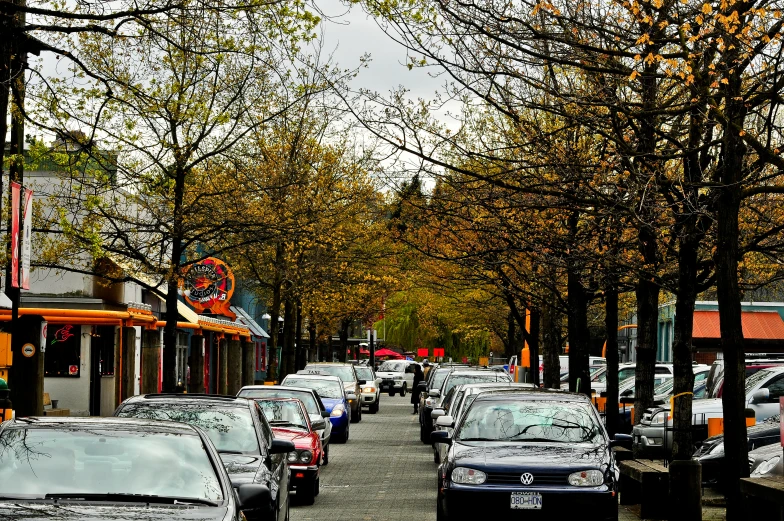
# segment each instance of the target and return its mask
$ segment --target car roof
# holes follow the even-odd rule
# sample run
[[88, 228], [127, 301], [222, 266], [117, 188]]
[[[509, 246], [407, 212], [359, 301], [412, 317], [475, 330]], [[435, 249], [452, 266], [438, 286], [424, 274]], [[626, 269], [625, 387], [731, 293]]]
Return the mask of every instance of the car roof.
[[167, 393], [157, 393], [153, 394], [146, 394], [134, 396], [127, 399], [122, 403], [127, 404], [135, 404], [154, 401], [183, 404], [207, 404], [215, 406], [232, 407], [232, 406], [243, 407], [249, 407], [249, 400], [244, 397], [221, 395], [195, 394]]
[[339, 377], [331, 375], [316, 374], [310, 373], [296, 373], [294, 374], [290, 374], [285, 377], [283, 381], [290, 377], [313, 379], [338, 381], [342, 386], [342, 381]]
[[474, 383], [462, 384], [458, 385], [461, 389], [472, 394], [483, 392], [486, 390], [501, 389], [513, 389], [517, 390], [522, 389], [535, 389], [534, 384], [530, 384], [515, 382], [506, 382], [502, 381], [500, 382]]
[[41, 428], [98, 429], [103, 427], [115, 429], [121, 427], [137, 428], [145, 432], [174, 433], [199, 435], [199, 431], [194, 426], [184, 423], [162, 420], [138, 418], [118, 417], [65, 417], [47, 416], [45, 417], [28, 417], [18, 418], [4, 423], [2, 428]]
[[468, 375], [472, 375], [495, 374], [499, 372], [494, 370], [488, 369], [483, 369], [473, 368], [469, 369], [454, 370], [449, 376]]
[[316, 365], [325, 366], [347, 366], [354, 367], [354, 364], [349, 363], [335, 362], [310, 362], [305, 365], [307, 366], [318, 366]]
[[249, 385], [241, 388], [239, 392], [241, 392], [244, 390], [283, 390], [299, 392], [303, 392], [312, 394], [316, 394], [315, 390], [311, 388], [291, 386], [275, 385], [270, 386], [268, 385]]
[[480, 393], [475, 402], [494, 399], [501, 399], [506, 401], [524, 399], [522, 400], [541, 401], [545, 400], [590, 403], [589, 399], [585, 394], [549, 389], [541, 389], [536, 388], [532, 389], [517, 389], [516, 392], [505, 392], [496, 394], [492, 393]]

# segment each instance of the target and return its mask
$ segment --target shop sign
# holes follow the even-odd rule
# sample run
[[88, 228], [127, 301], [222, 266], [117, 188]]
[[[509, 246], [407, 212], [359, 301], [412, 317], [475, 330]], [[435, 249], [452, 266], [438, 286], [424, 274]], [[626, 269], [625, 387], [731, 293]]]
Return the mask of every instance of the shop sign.
[[186, 267], [181, 283], [181, 292], [187, 303], [199, 313], [207, 311], [235, 319], [236, 315], [230, 311], [230, 300], [235, 288], [235, 279], [230, 267], [222, 260], [211, 257]]

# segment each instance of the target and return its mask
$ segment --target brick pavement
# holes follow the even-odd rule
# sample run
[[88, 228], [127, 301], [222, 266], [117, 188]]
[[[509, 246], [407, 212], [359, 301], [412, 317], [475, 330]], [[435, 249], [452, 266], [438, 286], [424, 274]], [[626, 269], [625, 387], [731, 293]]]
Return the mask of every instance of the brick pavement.
[[[321, 476], [321, 492], [313, 506], [298, 505], [295, 498], [292, 503], [291, 521], [335, 521], [350, 520], [373, 521], [435, 521], [436, 475], [430, 446], [419, 443], [419, 426], [408, 397], [382, 395], [380, 411], [375, 416], [364, 410], [361, 423], [351, 425], [350, 441], [345, 445], [333, 444], [330, 449], [330, 464], [323, 469]], [[725, 519], [723, 508], [704, 508], [703, 521], [716, 521]], [[634, 508], [619, 506], [619, 521], [636, 521], [640, 519]]]

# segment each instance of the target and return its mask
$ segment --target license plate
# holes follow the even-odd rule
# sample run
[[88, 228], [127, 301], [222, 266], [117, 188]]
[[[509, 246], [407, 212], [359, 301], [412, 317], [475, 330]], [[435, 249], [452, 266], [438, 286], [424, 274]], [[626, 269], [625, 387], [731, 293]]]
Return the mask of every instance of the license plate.
[[542, 509], [542, 497], [540, 493], [524, 492], [512, 492], [510, 500], [510, 509]]

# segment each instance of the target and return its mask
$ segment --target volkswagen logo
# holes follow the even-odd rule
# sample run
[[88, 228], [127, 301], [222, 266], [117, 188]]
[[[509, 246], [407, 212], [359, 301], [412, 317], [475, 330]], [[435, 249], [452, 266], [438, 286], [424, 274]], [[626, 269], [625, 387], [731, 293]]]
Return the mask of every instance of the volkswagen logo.
[[534, 480], [534, 476], [530, 473], [523, 473], [520, 479], [523, 485], [530, 485], [532, 484]]

